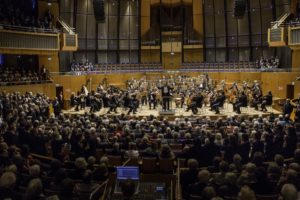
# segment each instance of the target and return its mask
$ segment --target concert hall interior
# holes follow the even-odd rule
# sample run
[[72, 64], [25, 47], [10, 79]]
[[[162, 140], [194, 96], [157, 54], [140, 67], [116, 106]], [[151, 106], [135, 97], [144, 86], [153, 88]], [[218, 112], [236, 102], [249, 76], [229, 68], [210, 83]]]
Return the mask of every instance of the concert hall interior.
[[180, 200], [300, 200], [300, 0], [1, 0], [0, 5], [0, 199], [24, 200]]

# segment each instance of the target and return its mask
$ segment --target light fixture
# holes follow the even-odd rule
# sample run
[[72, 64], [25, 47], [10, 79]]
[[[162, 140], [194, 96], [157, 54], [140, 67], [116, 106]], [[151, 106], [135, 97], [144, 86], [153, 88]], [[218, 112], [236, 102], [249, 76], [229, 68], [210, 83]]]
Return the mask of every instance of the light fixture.
[[172, 51], [171, 50], [171, 54], [170, 52], [171, 56], [174, 56], [175, 53]]

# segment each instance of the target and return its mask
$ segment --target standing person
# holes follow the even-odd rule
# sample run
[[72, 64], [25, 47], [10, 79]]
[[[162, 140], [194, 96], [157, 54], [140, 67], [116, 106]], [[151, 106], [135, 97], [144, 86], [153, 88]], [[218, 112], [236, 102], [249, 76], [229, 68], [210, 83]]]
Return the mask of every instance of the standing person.
[[167, 82], [164, 85], [164, 86], [158, 88], [161, 89], [163, 102], [163, 110], [165, 111], [170, 110], [170, 102], [171, 92], [172, 88], [169, 86]]
[[151, 110], [153, 104], [153, 109], [156, 109], [157, 101], [157, 96], [155, 91], [150, 91], [148, 94], [148, 98], [149, 108]]
[[290, 116], [293, 110], [294, 106], [291, 104], [290, 99], [286, 99], [286, 101], [283, 106], [282, 111], [283, 109], [283, 116], [287, 115]]

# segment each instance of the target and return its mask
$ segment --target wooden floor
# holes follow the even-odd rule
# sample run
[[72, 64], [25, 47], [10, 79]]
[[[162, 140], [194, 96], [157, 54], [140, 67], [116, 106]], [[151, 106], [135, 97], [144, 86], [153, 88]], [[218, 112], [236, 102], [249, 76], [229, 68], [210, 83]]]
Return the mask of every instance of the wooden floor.
[[[233, 113], [233, 109], [232, 104], [226, 103], [224, 104], [224, 108], [220, 109], [220, 114], [215, 114], [215, 112], [214, 111], [210, 111], [210, 107], [205, 105], [202, 109], [198, 109], [198, 113], [199, 114], [195, 115], [191, 112], [192, 111], [186, 112], [186, 105], [182, 108], [176, 108], [175, 103], [174, 104], [173, 102], [172, 107], [175, 112], [168, 116], [179, 117], [200, 116], [206, 116], [211, 118], [226, 117], [237, 116], [238, 114], [234, 112]], [[132, 116], [143, 117], [153, 115], [153, 116], [166, 115], [160, 113], [161, 109], [162, 109], [160, 105], [154, 110], [150, 110], [148, 105], [144, 105], [139, 107], [136, 114], [135, 115], [131, 113]], [[267, 107], [268, 111], [266, 112], [258, 111], [253, 108], [248, 107], [246, 108], [241, 108], [241, 114], [239, 115], [262, 116], [266, 116], [270, 114], [270, 113], [274, 113], [276, 115], [280, 114], [280, 112], [270, 107]], [[69, 110], [65, 110], [64, 113], [71, 114], [83, 114], [87, 112], [89, 112], [89, 107], [84, 110], [75, 111], [75, 109], [73, 108]], [[119, 107], [117, 110], [117, 113], [112, 112], [112, 113], [108, 115], [119, 115], [123, 113], [126, 114], [129, 111]], [[95, 113], [97, 116], [100, 115], [107, 115], [108, 108], [102, 108], [100, 111]]]

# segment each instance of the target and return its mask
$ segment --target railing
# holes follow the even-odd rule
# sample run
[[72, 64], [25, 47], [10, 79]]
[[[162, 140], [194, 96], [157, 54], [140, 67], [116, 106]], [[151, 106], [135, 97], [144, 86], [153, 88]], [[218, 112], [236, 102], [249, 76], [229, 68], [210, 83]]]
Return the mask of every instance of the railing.
[[224, 62], [204, 63], [183, 63], [181, 68], [180, 71], [185, 72], [190, 72], [194, 71], [203, 72], [285, 72], [296, 71], [300, 71], [300, 69], [282, 68], [268, 68], [266, 67], [262, 68], [258, 66], [256, 62], [240, 61], [242, 62]]
[[59, 18], [58, 17], [57, 22], [59, 22], [66, 31], [71, 35], [75, 35], [75, 28], [74, 28], [70, 26], [61, 19]]
[[282, 35], [281, 36], [282, 32], [282, 29], [280, 28], [276, 28], [278, 29], [271, 29], [270, 32], [270, 42], [274, 42], [281, 41]]
[[57, 51], [60, 49], [59, 42], [59, 34], [49, 33], [42, 33], [18, 31], [6, 30], [0, 30], [0, 48], [11, 49], [33, 50], [40, 50]]
[[271, 22], [271, 29], [275, 29], [279, 28], [283, 23], [284, 25], [285, 20], [292, 14], [289, 12], [287, 13], [285, 13], [280, 16], [277, 21]]
[[18, 85], [22, 85], [37, 84], [42, 84], [49, 83], [53, 83], [53, 80], [40, 80], [36, 81], [19, 81], [3, 82], [1, 80], [0, 85], [1, 86], [7, 86]]
[[0, 29], [10, 30], [15, 31], [32, 32], [43, 33], [58, 33], [61, 32], [57, 29], [50, 29], [42, 28], [30, 27], [16, 26], [12, 25], [0, 24]]
[[169, 74], [173, 74], [181, 72], [198, 72], [202, 73], [211, 72], [292, 72], [300, 72], [300, 68], [261, 68], [255, 65], [253, 61], [249, 66], [251, 67], [245, 67], [248, 66], [247, 62], [244, 63], [240, 62], [240, 66], [239, 63], [193, 63], [193, 65], [187, 65], [184, 63], [180, 70], [167, 70], [163, 69], [161, 65], [158, 68], [148, 67], [141, 65], [138, 67], [125, 68], [117, 67], [110, 68], [106, 66], [107, 67], [101, 68], [97, 68], [91, 71], [81, 71], [59, 72], [52, 72], [50, 76], [61, 75], [78, 76], [82, 75], [103, 74], [126, 73], [153, 73], [157, 72]]
[[289, 45], [300, 45], [300, 28], [289, 28], [290, 32], [289, 37]]

